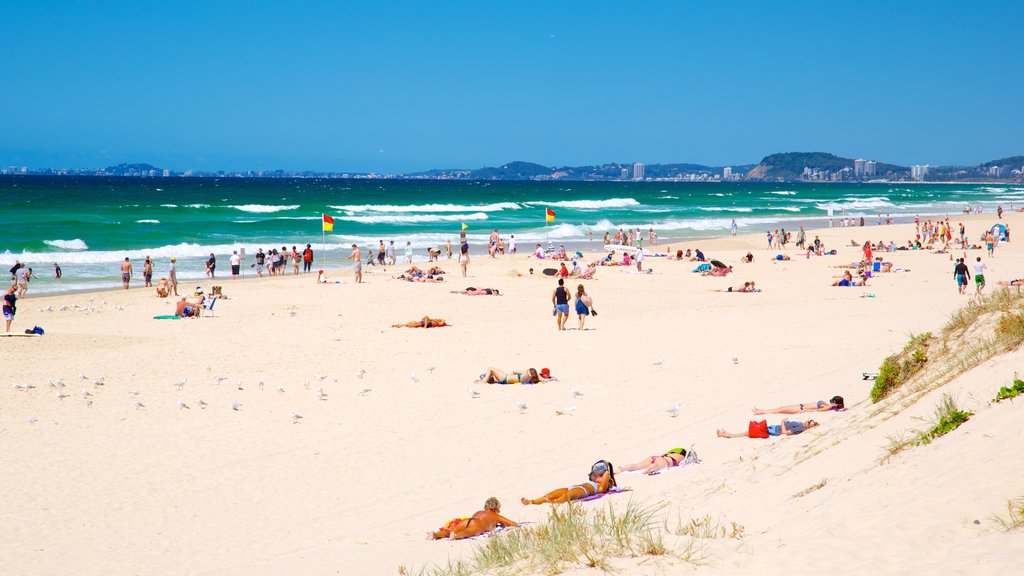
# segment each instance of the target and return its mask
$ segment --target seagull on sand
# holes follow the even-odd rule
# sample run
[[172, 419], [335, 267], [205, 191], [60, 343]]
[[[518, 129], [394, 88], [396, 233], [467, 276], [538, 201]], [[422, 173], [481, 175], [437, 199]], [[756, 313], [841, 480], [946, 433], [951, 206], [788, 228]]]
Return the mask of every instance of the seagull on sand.
[[365, 375], [366, 373], [365, 369], [360, 368], [356, 373], [357, 378], [358, 378], [362, 379]]
[[372, 391], [372, 389], [368, 388], [363, 388], [356, 394], [359, 396], [364, 396], [368, 393]]
[[570, 406], [572, 407], [567, 407], [562, 410], [556, 410], [556, 415], [567, 415], [572, 416], [577, 407], [573, 406]]
[[663, 359], [658, 359], [653, 362], [653, 365], [660, 368], [663, 364]]
[[432, 374], [437, 367], [436, 364], [430, 366], [426, 369], [428, 373]]
[[242, 406], [243, 405], [239, 402], [237, 401], [233, 401], [231, 406], [234, 411], [239, 411]]
[[285, 389], [283, 386], [279, 385], [276, 388], [277, 392], [282, 393], [282, 395], [285, 391]]
[[79, 376], [79, 378], [82, 380], [88, 380], [88, 377], [82, 373], [80, 371]]
[[28, 420], [28, 424], [32, 425], [36, 424], [38, 420], [37, 419], [35, 416], [29, 416], [27, 422]]
[[187, 378], [182, 378], [179, 382], [175, 383], [175, 388], [180, 391], [187, 383]]
[[411, 373], [410, 377], [413, 382], [416, 383], [420, 382], [420, 380], [414, 371], [413, 373]]
[[85, 389], [81, 389], [81, 394], [84, 398], [88, 398], [92, 396], [93, 396], [92, 393]]
[[520, 414], [522, 414], [526, 412], [528, 408], [527, 404], [526, 403], [521, 401], [516, 401], [516, 405], [519, 410]]
[[669, 413], [672, 418], [677, 417], [681, 407], [680, 403], [676, 403], [676, 404], [666, 409], [665, 408], [665, 412]]
[[570, 394], [572, 398], [576, 398], [580, 397], [584, 395], [581, 391], [578, 390], [574, 387], [570, 387]]
[[322, 381], [326, 379], [328, 375], [324, 374], [319, 374], [315, 377], [320, 381]]
[[472, 388], [470, 388], [471, 399], [475, 399], [479, 397], [480, 393], [476, 390]]
[[179, 409], [179, 410], [184, 409], [190, 409], [190, 408], [184, 399], [178, 399], [177, 401], [177, 405]]
[[739, 361], [738, 357], [735, 357], [735, 356], [731, 358], [732, 363], [734, 364], [738, 364], [739, 362]]
[[133, 403], [134, 407], [138, 410], [138, 409], [145, 408], [145, 405], [139, 400], [134, 400]]
[[208, 404], [203, 400], [201, 399], [197, 399], [196, 402], [200, 409], [205, 409]]
[[321, 388], [323, 387], [318, 387], [317, 390], [317, 395], [318, 399], [323, 401], [327, 400], [328, 396], [326, 392]]
[[213, 377], [213, 379], [219, 384], [224, 381], [227, 380], [227, 377], [221, 375]]
[[69, 395], [62, 391], [58, 391], [56, 395], [59, 400], [62, 400], [67, 397]]
[[296, 412], [291, 412], [292, 422], [296, 424], [301, 422], [300, 421], [303, 417], [302, 415]]

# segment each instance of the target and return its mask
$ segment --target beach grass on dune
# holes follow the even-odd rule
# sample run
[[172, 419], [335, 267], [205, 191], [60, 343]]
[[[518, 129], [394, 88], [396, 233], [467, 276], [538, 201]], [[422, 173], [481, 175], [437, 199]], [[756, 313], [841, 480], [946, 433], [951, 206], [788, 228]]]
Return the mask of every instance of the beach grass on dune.
[[962, 410], [951, 395], [946, 392], [935, 408], [934, 417], [930, 428], [924, 431], [891, 435], [887, 437], [888, 443], [880, 460], [883, 463], [888, 461], [905, 448], [929, 444], [934, 440], [951, 432], [970, 419], [974, 412]]
[[1011, 399], [1023, 393], [1024, 393], [1024, 381], [1015, 376], [1012, 386], [1002, 386], [994, 398], [994, 402], [999, 402], [1007, 399]]
[[492, 535], [476, 546], [468, 559], [415, 570], [401, 567], [399, 573], [423, 576], [457, 576], [485, 573], [528, 573], [539, 572], [554, 574], [573, 566], [608, 569], [610, 560], [615, 558], [670, 555], [688, 562], [699, 563], [699, 555], [692, 544], [679, 551], [671, 550], [664, 541], [664, 521], [660, 513], [662, 506], [643, 506], [630, 502], [618, 512], [611, 504], [606, 508], [590, 510], [578, 504], [557, 505], [551, 508], [546, 522], [536, 526], [525, 526]]
[[1007, 500], [1007, 509], [1006, 516], [997, 515], [992, 518], [1003, 530], [1008, 532], [1018, 528], [1024, 527], [1024, 497]]
[[735, 522], [726, 522], [720, 519], [714, 519], [709, 515], [691, 519], [685, 523], [681, 523], [677, 529], [677, 534], [702, 539], [717, 539], [721, 538], [736, 539], [742, 538], [745, 532], [745, 527]]

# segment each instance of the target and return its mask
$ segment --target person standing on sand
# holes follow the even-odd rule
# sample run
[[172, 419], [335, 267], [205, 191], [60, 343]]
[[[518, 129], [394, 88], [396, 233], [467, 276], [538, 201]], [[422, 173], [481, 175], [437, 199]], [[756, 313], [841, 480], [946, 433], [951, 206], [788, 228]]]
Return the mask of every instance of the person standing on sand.
[[[258, 248], [257, 252], [254, 257], [254, 262], [258, 277], [258, 278], [262, 278], [266, 261], [266, 255], [263, 251], [262, 248]], [[312, 262], [311, 250], [307, 249], [310, 253], [310, 262]]]
[[736, 237], [737, 233], [737, 224], [735, 219], [732, 219], [730, 226], [731, 235]]
[[10, 332], [11, 325], [16, 313], [16, 304], [17, 296], [15, 293], [18, 287], [12, 285], [6, 292], [3, 298], [3, 303], [2, 310], [3, 316], [6, 322], [6, 332]]
[[458, 259], [461, 269], [463, 278], [467, 276], [467, 269], [470, 259], [469, 251], [469, 247], [467, 242], [462, 242], [460, 249], [460, 253]]
[[120, 267], [123, 285], [124, 289], [128, 290], [130, 280], [132, 276], [133, 269], [128, 257], [126, 257]]
[[508, 245], [508, 253], [512, 255], [516, 254], [517, 249], [516, 246], [516, 242], [514, 234], [509, 237], [510, 239]]
[[150, 257], [148, 255], [144, 261], [144, 287], [152, 287], [153, 263]]
[[569, 313], [569, 302], [572, 297], [568, 290], [564, 286], [564, 279], [558, 279], [558, 285], [552, 294], [552, 303], [554, 307], [554, 313], [556, 317], [556, 324], [559, 331], [565, 330], [565, 326]]
[[353, 260], [353, 265], [354, 275], [356, 283], [362, 283], [362, 269], [361, 252], [356, 244], [352, 244], [352, 254], [346, 259]]
[[311, 270], [313, 262], [313, 252], [311, 248], [311, 244], [307, 243], [307, 245], [303, 253], [303, 265], [304, 273], [309, 273]]
[[55, 278], [59, 280], [62, 276], [62, 271], [58, 263], [54, 262], [53, 264], [54, 268]]
[[452, 256], [451, 242], [450, 239], [447, 239], [446, 244], [446, 256], [448, 260], [450, 260]]
[[954, 276], [957, 283], [959, 294], [963, 295], [966, 292], [968, 275], [969, 271], [965, 263], [963, 258], [957, 258], [954, 270]]
[[994, 257], [995, 236], [991, 229], [985, 234], [985, 240], [987, 252], [989, 257]]
[[177, 288], [178, 286], [178, 282], [176, 276], [176, 257], [171, 257], [170, 262], [168, 273], [168, 277], [174, 296], [178, 296]]
[[229, 260], [230, 268], [231, 268], [232, 280], [236, 280], [239, 279], [240, 271], [241, 260], [237, 250], [234, 250]]
[[976, 263], [973, 264], [975, 274], [974, 278], [976, 286], [976, 294], [981, 295], [985, 287], [985, 280], [984, 273], [986, 266], [982, 261], [981, 257], [977, 257]]
[[638, 246], [634, 256], [638, 272], [642, 272], [642, 264], [644, 259], [645, 253], [642, 246]]
[[297, 249], [296, 245], [293, 245], [291, 253], [291, 257], [293, 264], [293, 275], [299, 275], [300, 271], [300, 266], [301, 256]]
[[404, 251], [405, 261], [406, 264], [412, 264], [413, 258], [413, 250], [411, 246], [411, 242], [407, 241]]

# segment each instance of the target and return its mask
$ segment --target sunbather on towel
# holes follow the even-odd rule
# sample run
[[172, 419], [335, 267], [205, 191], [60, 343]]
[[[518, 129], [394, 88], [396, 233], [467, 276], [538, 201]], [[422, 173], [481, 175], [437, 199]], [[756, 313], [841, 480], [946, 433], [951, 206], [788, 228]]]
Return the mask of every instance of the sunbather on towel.
[[431, 318], [425, 315], [422, 320], [398, 324], [393, 324], [392, 327], [398, 328], [402, 327], [415, 328], [424, 328], [445, 327], [449, 326], [444, 319], [436, 318]]
[[575, 485], [564, 488], [559, 488], [550, 492], [539, 498], [534, 499], [520, 498], [523, 505], [551, 503], [563, 503], [607, 492], [616, 486], [612, 464], [605, 460], [600, 460], [593, 465], [587, 481], [580, 485]]
[[450, 292], [452, 293], [470, 295], [500, 295], [499, 289], [469, 287], [464, 290], [454, 290]]
[[500, 515], [500, 503], [496, 498], [492, 497], [485, 502], [484, 509], [475, 513], [471, 517], [454, 519], [438, 530], [429, 534], [428, 539], [433, 540], [448, 538], [455, 540], [469, 538], [490, 532], [499, 527], [516, 527], [517, 523]]
[[822, 412], [834, 410], [841, 410], [845, 409], [843, 397], [836, 395], [831, 398], [828, 402], [822, 401], [818, 401], [814, 403], [804, 403], [791, 405], [787, 405], [768, 409], [753, 408], [753, 414], [757, 415], [768, 414], [796, 414], [804, 412]]
[[769, 425], [764, 421], [757, 422], [753, 421], [749, 422], [748, 430], [741, 433], [731, 433], [721, 429], [717, 430], [717, 436], [724, 438], [739, 438], [743, 437], [756, 438], [767, 438], [772, 436], [789, 435], [795, 435], [803, 432], [808, 429], [818, 426], [817, 422], [813, 420], [808, 420], [805, 422], [787, 420], [783, 420], [782, 424]]
[[498, 384], [534, 384], [545, 381], [552, 380], [549, 368], [542, 368], [539, 373], [535, 368], [530, 368], [526, 370], [513, 370], [507, 373], [491, 367], [485, 373], [480, 376], [478, 383]]
[[639, 462], [619, 467], [617, 470], [620, 473], [630, 471], [641, 471], [646, 474], [653, 474], [658, 471], [679, 466], [686, 458], [687, 451], [682, 448], [674, 448], [660, 456], [651, 456]]

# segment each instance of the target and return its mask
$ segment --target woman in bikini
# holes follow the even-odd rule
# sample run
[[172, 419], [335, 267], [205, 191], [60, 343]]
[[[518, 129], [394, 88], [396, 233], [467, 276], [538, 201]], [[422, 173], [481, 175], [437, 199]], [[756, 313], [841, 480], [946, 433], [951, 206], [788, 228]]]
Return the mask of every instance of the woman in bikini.
[[515, 527], [519, 524], [500, 515], [500, 503], [496, 498], [492, 497], [485, 502], [484, 509], [475, 513], [471, 517], [454, 519], [444, 526], [428, 535], [428, 540], [435, 540], [447, 538], [454, 540], [469, 538], [493, 531], [500, 526], [505, 527]]
[[556, 489], [537, 499], [520, 498], [523, 505], [551, 503], [563, 503], [600, 494], [606, 493], [616, 486], [612, 464], [604, 460], [600, 460], [593, 465], [587, 481], [582, 484]]
[[481, 376], [477, 383], [500, 384], [534, 384], [552, 379], [548, 368], [542, 368], [540, 372], [533, 368], [525, 370], [513, 370], [507, 373], [501, 371], [495, 368], [491, 367]]
[[631, 471], [641, 471], [645, 474], [653, 474], [660, 470], [667, 469], [679, 466], [686, 459], [687, 451], [682, 448], [674, 448], [660, 456], [651, 456], [646, 459], [636, 463], [622, 466], [617, 469], [619, 473]]
[[814, 403], [804, 403], [791, 405], [787, 405], [768, 409], [753, 408], [752, 411], [754, 415], [771, 414], [796, 414], [806, 412], [814, 412], [837, 411], [845, 409], [843, 397], [836, 395], [831, 398], [828, 402], [822, 401], [818, 401]]
[[393, 324], [392, 327], [398, 328], [402, 327], [415, 328], [426, 328], [445, 327], [449, 326], [444, 319], [436, 318], [431, 318], [425, 315], [422, 320], [399, 324]]

